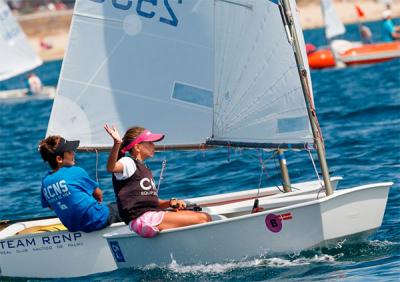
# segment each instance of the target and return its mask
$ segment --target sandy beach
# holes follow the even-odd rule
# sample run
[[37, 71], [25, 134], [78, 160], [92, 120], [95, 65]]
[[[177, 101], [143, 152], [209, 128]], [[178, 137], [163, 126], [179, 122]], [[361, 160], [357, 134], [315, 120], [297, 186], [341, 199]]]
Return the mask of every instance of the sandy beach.
[[[43, 12], [20, 16], [17, 17], [22, 27], [26, 33], [31, 43], [40, 55], [45, 61], [62, 59], [67, 45], [68, 39], [69, 27], [72, 15], [72, 10], [63, 10], [65, 11], [47, 12]], [[358, 17], [354, 5], [357, 1], [365, 14], [365, 16], [362, 20], [363, 22], [381, 20], [382, 13], [385, 9], [384, 5], [378, 1], [372, 0], [362, 0], [358, 1], [348, 0], [333, 0], [337, 12], [341, 19], [345, 24], [358, 22]], [[320, 7], [319, 0], [298, 0], [298, 8], [303, 29], [310, 29], [324, 26]], [[394, 18], [400, 17], [400, 0], [392, 0], [392, 14]], [[45, 48], [47, 44], [50, 48]]]

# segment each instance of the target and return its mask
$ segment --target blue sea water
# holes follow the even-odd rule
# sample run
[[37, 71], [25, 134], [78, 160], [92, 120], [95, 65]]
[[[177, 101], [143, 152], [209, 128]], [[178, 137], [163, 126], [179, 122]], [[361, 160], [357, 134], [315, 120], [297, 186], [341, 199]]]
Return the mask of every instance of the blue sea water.
[[[112, 272], [93, 275], [75, 280], [173, 281], [221, 281], [257, 281], [274, 280], [297, 281], [330, 281], [334, 280], [353, 281], [398, 281], [400, 267], [400, 183], [400, 60], [378, 64], [337, 70], [312, 71], [315, 102], [326, 145], [328, 162], [332, 175], [343, 176], [339, 189], [369, 183], [391, 181], [395, 183], [391, 190], [382, 226], [368, 241], [355, 244], [339, 244], [332, 248], [274, 257], [261, 257], [226, 263], [207, 265], [180, 265], [173, 262], [167, 267], [154, 266], [140, 269], [117, 270]], [[53, 101], [27, 100], [22, 102], [0, 102], [0, 219], [16, 219], [50, 215], [51, 211], [41, 208], [39, 195], [40, 179], [48, 168], [41, 160], [37, 150], [38, 142], [44, 137]], [[162, 160], [167, 159], [167, 165], [160, 191], [161, 198], [180, 197], [192, 197], [241, 190], [258, 187], [260, 180], [260, 155], [265, 160], [270, 157], [270, 153], [250, 150], [235, 150], [221, 149], [209, 151], [159, 153], [148, 162], [156, 178], [159, 174]], [[292, 182], [303, 181], [316, 178], [312, 165], [306, 153], [302, 152], [286, 153]], [[105, 170], [107, 153], [100, 153], [97, 174], [107, 203], [114, 200], [110, 176]], [[35, 71], [46, 85], [56, 85], [61, 65], [60, 61], [48, 62]], [[279, 170], [275, 160], [269, 159], [266, 172], [262, 174], [262, 186], [272, 186], [280, 183]], [[96, 154], [77, 153], [77, 163], [88, 170], [92, 177], [96, 178]], [[306, 41], [323, 46], [323, 31], [318, 29], [305, 32]], [[0, 84], [0, 90], [19, 87], [23, 81], [23, 75]], [[357, 39], [356, 26], [348, 26], [348, 38]], [[379, 23], [368, 23], [375, 36], [379, 38]]]

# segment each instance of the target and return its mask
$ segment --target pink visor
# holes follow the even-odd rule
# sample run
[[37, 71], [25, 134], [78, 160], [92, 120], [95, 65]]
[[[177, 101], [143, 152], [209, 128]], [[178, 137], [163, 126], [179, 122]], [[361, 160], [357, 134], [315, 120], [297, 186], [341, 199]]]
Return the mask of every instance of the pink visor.
[[128, 151], [132, 149], [134, 145], [138, 144], [142, 142], [156, 142], [161, 141], [164, 137], [166, 135], [162, 134], [154, 134], [149, 131], [150, 130], [145, 130], [137, 137], [120, 151], [124, 154]]

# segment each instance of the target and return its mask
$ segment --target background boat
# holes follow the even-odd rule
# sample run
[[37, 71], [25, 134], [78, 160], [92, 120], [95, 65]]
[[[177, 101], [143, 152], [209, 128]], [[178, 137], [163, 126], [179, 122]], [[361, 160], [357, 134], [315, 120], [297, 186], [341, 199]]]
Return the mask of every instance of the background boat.
[[56, 93], [56, 89], [55, 87], [45, 86], [46, 87], [42, 87], [42, 89], [40, 93], [36, 94], [29, 94], [29, 89], [25, 88], [19, 89], [0, 91], [0, 100], [3, 99], [11, 100], [30, 99], [52, 99], [54, 98]]
[[[41, 59], [30, 44], [24, 32], [21, 28], [8, 6], [4, 0], [0, 0], [0, 63], [0, 82], [17, 76], [32, 70], [43, 63]], [[54, 98], [55, 92], [55, 88], [50, 86], [42, 89], [41, 93], [30, 96], [26, 88], [11, 89], [7, 91], [0, 91], [0, 100], [33, 99], [50, 99]], [[26, 85], [27, 77], [22, 85]]]
[[[325, 24], [325, 37], [329, 46], [324, 46], [314, 50], [310, 50], [308, 56], [309, 64], [312, 69], [318, 69], [358, 65], [376, 63], [382, 62], [394, 59], [400, 58], [400, 41], [388, 42], [383, 42], [380, 36], [380, 32], [372, 32], [372, 38], [373, 42], [368, 44], [363, 43], [360, 35], [354, 40], [343, 40], [338, 38], [347, 37], [346, 33], [346, 29], [340, 20], [334, 8], [333, 1], [329, 0], [321, 0], [321, 7]], [[358, 28], [362, 25], [369, 26], [361, 22], [362, 20], [360, 7], [356, 5], [355, 8], [359, 14], [359, 19]], [[331, 50], [335, 50], [335, 55]]]

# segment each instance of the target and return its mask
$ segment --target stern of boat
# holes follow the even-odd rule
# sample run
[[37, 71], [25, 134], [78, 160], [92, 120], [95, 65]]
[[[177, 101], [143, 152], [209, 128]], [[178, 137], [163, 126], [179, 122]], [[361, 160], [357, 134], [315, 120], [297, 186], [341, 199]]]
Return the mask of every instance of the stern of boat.
[[389, 189], [394, 183], [388, 182], [386, 183], [381, 183], [366, 185], [348, 189], [336, 191], [333, 195], [322, 200], [320, 205], [321, 213], [322, 228], [324, 241], [335, 239], [355, 234], [367, 233], [370, 234], [381, 226], [387, 202]]

